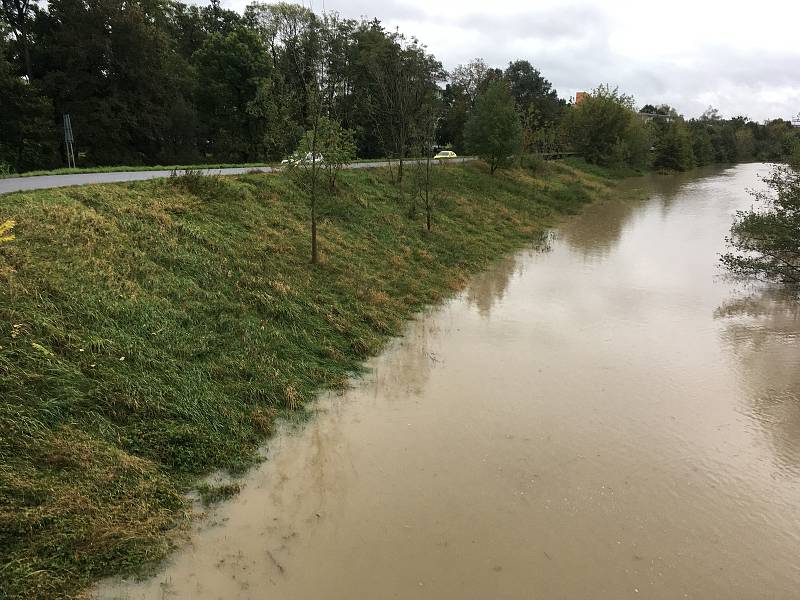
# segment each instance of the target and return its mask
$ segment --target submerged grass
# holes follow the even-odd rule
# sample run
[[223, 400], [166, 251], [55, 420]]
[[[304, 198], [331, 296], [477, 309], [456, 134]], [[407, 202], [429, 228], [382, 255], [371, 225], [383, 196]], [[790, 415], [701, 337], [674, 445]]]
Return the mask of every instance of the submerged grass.
[[[16, 239], [0, 245], [0, 587], [8, 598], [73, 598], [100, 576], [133, 571], [166, 555], [171, 534], [190, 511], [185, 495], [202, 475], [218, 468], [241, 471], [256, 461], [258, 445], [272, 432], [275, 418], [301, 410], [321, 389], [341, 387], [417, 311], [463, 287], [469, 276], [510, 250], [539, 241], [546, 225], [612, 190], [602, 173], [585, 171], [578, 165], [552, 163], [490, 175], [480, 163], [439, 168], [440, 188], [446, 191], [435, 212], [433, 232], [425, 233], [422, 217], [411, 222], [385, 170], [343, 171], [337, 196], [323, 202], [319, 230], [322, 264], [309, 265], [308, 208], [285, 175], [245, 175], [233, 178], [197, 177], [17, 193], [0, 199], [0, 221], [14, 219]], [[207, 489], [205, 494], [212, 501], [235, 491]]]
[[207, 483], [203, 483], [197, 486], [197, 491], [203, 504], [207, 506], [230, 498], [238, 494], [241, 490], [240, 485], [235, 483], [212, 485]]

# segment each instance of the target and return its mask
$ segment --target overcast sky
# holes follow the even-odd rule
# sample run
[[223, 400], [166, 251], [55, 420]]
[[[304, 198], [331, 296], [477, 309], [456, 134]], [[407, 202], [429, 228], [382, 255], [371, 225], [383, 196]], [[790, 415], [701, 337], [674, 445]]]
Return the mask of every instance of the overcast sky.
[[[511, 59], [527, 59], [553, 83], [561, 97], [568, 98], [579, 90], [590, 90], [600, 83], [607, 83], [635, 96], [638, 105], [668, 103], [687, 116], [697, 116], [712, 104], [725, 116], [744, 114], [755, 120], [777, 117], [790, 118], [800, 114], [800, 0], [721, 1], [717, 0], [672, 0], [668, 2], [647, 2], [628, 0], [526, 0], [325, 0], [324, 8], [347, 17], [378, 17], [385, 26], [419, 38], [447, 69], [481, 56], [490, 66], [505, 67]], [[250, 0], [223, 0], [225, 6], [241, 11]], [[319, 12], [323, 7], [322, 0], [304, 4]]]

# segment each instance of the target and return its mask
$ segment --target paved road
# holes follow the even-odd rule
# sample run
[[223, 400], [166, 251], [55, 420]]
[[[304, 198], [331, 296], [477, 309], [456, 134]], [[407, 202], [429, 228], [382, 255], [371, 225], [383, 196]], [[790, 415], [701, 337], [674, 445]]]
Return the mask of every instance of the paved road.
[[[168, 177], [172, 174], [172, 170], [157, 170], [155, 171], [141, 171], [75, 174], [26, 177], [20, 177], [0, 179], [0, 194], [22, 191], [80, 185], [124, 182]], [[273, 167], [247, 167], [239, 168], [205, 169], [201, 172], [210, 175], [236, 175], [254, 171], [270, 173], [280, 169]], [[389, 166], [389, 161], [354, 162], [346, 168], [372, 168]], [[452, 162], [464, 162], [476, 159], [472, 157], [451, 159]]]

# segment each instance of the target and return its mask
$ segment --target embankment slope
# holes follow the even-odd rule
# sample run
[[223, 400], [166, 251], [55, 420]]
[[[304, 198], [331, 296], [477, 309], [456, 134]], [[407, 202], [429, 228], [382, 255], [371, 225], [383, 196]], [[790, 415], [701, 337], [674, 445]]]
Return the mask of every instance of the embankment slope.
[[511, 250], [539, 241], [547, 225], [613, 190], [609, 181], [574, 164], [555, 163], [489, 175], [481, 164], [455, 165], [437, 169], [437, 202], [432, 233], [424, 232], [424, 215], [409, 219], [409, 199], [401, 203], [386, 169], [342, 172], [337, 195], [322, 202], [320, 230], [321, 265], [310, 265], [308, 212], [304, 199], [285, 175], [243, 175], [235, 178], [191, 177], [11, 194], [0, 199], [0, 222], [14, 218], [16, 239], [0, 246], [0, 588], [10, 597], [73, 597], [100, 576], [129, 571], [165, 556], [175, 527], [188, 513], [184, 495], [202, 474], [216, 468], [240, 470], [250, 465], [276, 417], [298, 411], [322, 389], [339, 387], [417, 311], [459, 290], [470, 275]]

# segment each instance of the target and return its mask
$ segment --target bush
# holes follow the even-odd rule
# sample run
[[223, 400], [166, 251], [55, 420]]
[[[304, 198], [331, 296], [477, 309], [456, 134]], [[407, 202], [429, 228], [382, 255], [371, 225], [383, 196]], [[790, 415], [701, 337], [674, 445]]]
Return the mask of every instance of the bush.
[[691, 132], [682, 120], [676, 120], [660, 126], [660, 131], [655, 145], [656, 149], [655, 166], [671, 170], [682, 171], [692, 168], [694, 164], [693, 143]]
[[475, 106], [465, 128], [465, 139], [469, 150], [488, 163], [492, 175], [498, 167], [508, 166], [512, 159], [512, 155], [519, 151], [522, 141], [522, 129], [513, 99], [505, 81], [497, 79], [488, 85], [486, 91], [477, 98]]
[[[572, 145], [588, 162], [607, 166], [631, 152], [626, 140], [633, 131], [632, 120], [636, 118], [634, 114], [632, 97], [620, 93], [616, 88], [612, 90], [606, 86], [600, 86], [587, 98], [569, 110], [564, 121], [565, 132]], [[619, 143], [624, 143], [627, 147], [623, 147]]]
[[536, 154], [521, 154], [518, 159], [518, 166], [523, 169], [530, 171], [533, 173], [539, 173], [543, 171], [545, 166], [546, 161], [540, 156]]
[[721, 257], [722, 264], [737, 276], [790, 285], [794, 287], [800, 286], [800, 156], [797, 161], [787, 166], [776, 166], [764, 182], [768, 185], [769, 191], [752, 193], [761, 208], [737, 212], [727, 243], [734, 249]]

